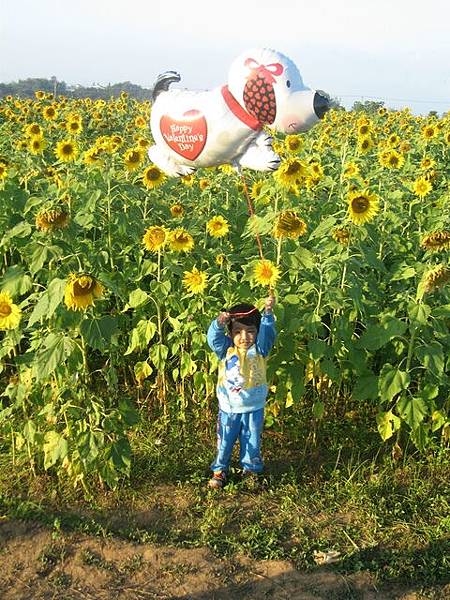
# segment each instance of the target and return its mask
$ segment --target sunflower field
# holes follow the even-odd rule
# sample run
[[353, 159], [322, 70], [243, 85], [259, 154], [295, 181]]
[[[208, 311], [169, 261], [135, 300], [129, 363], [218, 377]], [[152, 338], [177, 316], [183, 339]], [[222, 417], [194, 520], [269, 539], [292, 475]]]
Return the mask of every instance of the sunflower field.
[[369, 414], [381, 440], [400, 453], [407, 443], [421, 451], [450, 441], [450, 299], [449, 294], [450, 204], [449, 181], [450, 117], [415, 117], [408, 110], [373, 113], [332, 111], [310, 133], [276, 138], [273, 145], [283, 160], [276, 173], [237, 172], [228, 164], [179, 179], [169, 179], [148, 161], [150, 103], [133, 100], [124, 94], [109, 101], [75, 100], [38, 92], [33, 100], [5, 97], [0, 102], [0, 319], [1, 341], [0, 452], [10, 456], [11, 464], [27, 463], [32, 471], [45, 469], [82, 486], [94, 476], [112, 487], [131, 470], [130, 430], [157, 414], [183, 421], [205, 417], [215, 405], [216, 360], [206, 344], [206, 327], [222, 308], [246, 300], [262, 307], [269, 290], [275, 292], [278, 341], [269, 361], [270, 392], [265, 425], [275, 428], [287, 420], [338, 418], [334, 407], [345, 404], [354, 413]]

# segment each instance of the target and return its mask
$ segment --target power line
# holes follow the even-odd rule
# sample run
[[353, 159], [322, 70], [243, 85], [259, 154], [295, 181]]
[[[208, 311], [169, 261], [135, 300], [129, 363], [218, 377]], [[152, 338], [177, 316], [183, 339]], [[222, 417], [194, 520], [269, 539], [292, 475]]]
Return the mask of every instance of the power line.
[[414, 103], [424, 103], [441, 104], [445, 104], [450, 106], [450, 100], [446, 101], [438, 100], [418, 100], [399, 98], [385, 98], [367, 95], [354, 95], [342, 94], [336, 93], [335, 96], [339, 98], [354, 98], [369, 99], [385, 101], [403, 102]]

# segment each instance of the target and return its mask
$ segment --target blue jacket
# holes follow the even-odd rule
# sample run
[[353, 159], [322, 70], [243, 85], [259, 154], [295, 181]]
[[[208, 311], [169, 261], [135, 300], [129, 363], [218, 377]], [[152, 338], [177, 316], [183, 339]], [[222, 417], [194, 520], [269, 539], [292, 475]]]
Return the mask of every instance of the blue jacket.
[[218, 380], [216, 389], [220, 409], [228, 413], [244, 413], [258, 410], [264, 407], [268, 393], [268, 386], [266, 376], [266, 364], [267, 358], [276, 338], [275, 320], [271, 313], [267, 314], [263, 313], [258, 333], [254, 344], [246, 350], [240, 350], [233, 345], [232, 339], [218, 323], [216, 318], [212, 322], [208, 330], [207, 337], [208, 344], [220, 360]]

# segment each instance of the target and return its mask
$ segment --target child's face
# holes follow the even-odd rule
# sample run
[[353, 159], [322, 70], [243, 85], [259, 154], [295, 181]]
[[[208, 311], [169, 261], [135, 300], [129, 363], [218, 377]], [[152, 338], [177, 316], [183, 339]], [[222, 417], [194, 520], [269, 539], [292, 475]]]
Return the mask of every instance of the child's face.
[[231, 334], [234, 346], [240, 349], [247, 349], [255, 343], [256, 338], [257, 334], [257, 330], [256, 326], [249, 326], [235, 321], [232, 323]]

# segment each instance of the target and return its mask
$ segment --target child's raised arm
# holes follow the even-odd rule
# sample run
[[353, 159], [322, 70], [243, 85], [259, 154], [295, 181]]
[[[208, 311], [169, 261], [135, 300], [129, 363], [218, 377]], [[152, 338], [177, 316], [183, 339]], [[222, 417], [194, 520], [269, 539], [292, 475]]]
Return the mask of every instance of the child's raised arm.
[[275, 320], [272, 311], [275, 304], [275, 297], [271, 292], [265, 301], [265, 306], [256, 342], [258, 350], [262, 356], [267, 356], [269, 353], [275, 341], [276, 337]]
[[228, 349], [232, 344], [232, 340], [225, 332], [225, 325], [229, 322], [230, 316], [228, 312], [221, 312], [216, 319], [212, 321], [209, 327], [207, 335], [207, 340], [208, 344], [218, 357], [220, 359], [224, 358]]

